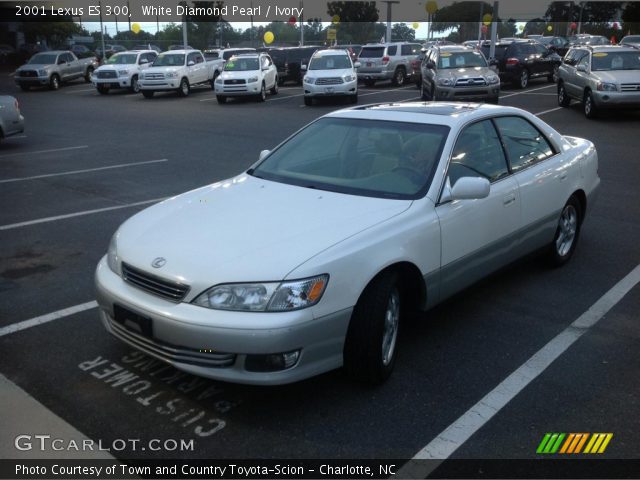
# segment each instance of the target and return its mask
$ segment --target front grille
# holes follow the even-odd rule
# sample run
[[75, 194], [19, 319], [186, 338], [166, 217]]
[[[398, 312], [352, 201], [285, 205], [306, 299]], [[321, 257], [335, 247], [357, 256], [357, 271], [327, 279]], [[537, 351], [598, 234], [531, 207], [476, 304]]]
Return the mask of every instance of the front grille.
[[486, 83], [484, 78], [482, 77], [474, 77], [472, 78], [467, 78], [457, 79], [455, 85], [457, 87], [476, 86], [481, 85], [485, 85]]
[[189, 290], [189, 286], [165, 279], [159, 277], [145, 272], [122, 262], [122, 275], [124, 280], [141, 289], [150, 293], [175, 302], [179, 302], [185, 297]]
[[316, 81], [316, 85], [334, 85], [341, 84], [343, 83], [343, 79], [339, 77], [328, 77], [326, 78], [318, 78]]
[[247, 82], [243, 79], [232, 79], [228, 80], [224, 80], [224, 84], [227, 85], [239, 85], [244, 84]]
[[640, 83], [624, 83], [620, 86], [621, 91], [636, 91], [640, 92]]
[[98, 71], [97, 74], [97, 78], [102, 79], [117, 78], [117, 74], [116, 71], [111, 71], [107, 70], [105, 71]]
[[248, 91], [247, 87], [243, 85], [239, 85], [241, 86], [224, 86], [223, 88], [223, 92], [229, 93], [246, 92]]
[[162, 73], [145, 73], [144, 76], [145, 80], [163, 80], [165, 77], [166, 76]]
[[37, 77], [38, 75], [37, 71], [31, 70], [25, 70], [20, 72], [20, 76], [23, 77]]
[[182, 363], [217, 368], [231, 367], [235, 362], [236, 358], [236, 354], [213, 352], [204, 352], [186, 347], [172, 345], [156, 339], [150, 339], [136, 333], [126, 328], [113, 320], [109, 319], [112, 332], [115, 336], [148, 354], [158, 357], [166, 361]]
[[457, 91], [453, 94], [456, 96], [480, 96], [487, 95], [487, 91], [483, 90], [467, 90], [463, 91]]

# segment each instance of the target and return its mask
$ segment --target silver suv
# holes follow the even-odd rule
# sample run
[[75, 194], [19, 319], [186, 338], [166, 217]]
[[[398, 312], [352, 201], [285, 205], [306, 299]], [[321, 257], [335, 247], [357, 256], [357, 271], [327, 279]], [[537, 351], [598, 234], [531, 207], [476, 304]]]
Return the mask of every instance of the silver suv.
[[484, 101], [497, 104], [500, 90], [500, 80], [498, 75], [488, 64], [483, 54], [471, 48], [459, 45], [437, 46], [428, 50], [422, 62], [421, 69], [422, 76], [421, 89], [421, 96], [423, 100], [447, 100]]
[[396, 42], [392, 43], [368, 44], [362, 47], [359, 57], [359, 61], [361, 65], [358, 71], [358, 80], [363, 81], [366, 86], [373, 86], [376, 81], [385, 80], [391, 80], [394, 85], [399, 86], [404, 84], [407, 79], [412, 75], [411, 61], [415, 59], [420, 55], [421, 45], [417, 43]]
[[616, 46], [579, 46], [569, 50], [565, 56], [558, 72], [558, 105], [568, 107], [572, 99], [582, 102], [584, 114], [588, 118], [594, 118], [600, 109], [607, 108], [640, 108], [640, 50], [632, 47]]

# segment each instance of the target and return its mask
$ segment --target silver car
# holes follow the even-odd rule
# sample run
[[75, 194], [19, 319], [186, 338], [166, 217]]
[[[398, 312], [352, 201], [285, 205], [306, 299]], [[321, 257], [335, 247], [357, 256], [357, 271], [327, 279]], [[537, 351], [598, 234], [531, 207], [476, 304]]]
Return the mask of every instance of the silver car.
[[595, 118], [600, 109], [609, 108], [640, 108], [640, 50], [631, 47], [617, 46], [582, 46], [569, 49], [558, 72], [558, 105], [568, 107], [572, 99], [582, 102], [584, 114], [588, 118]]
[[422, 76], [421, 89], [421, 96], [423, 100], [448, 100], [483, 101], [491, 103], [498, 103], [500, 88], [500, 80], [498, 75], [488, 64], [483, 54], [471, 48], [459, 45], [433, 47], [426, 54], [421, 67]]
[[18, 101], [13, 96], [3, 95], [0, 98], [0, 141], [4, 138], [24, 132], [24, 118], [21, 114]]
[[358, 80], [364, 82], [366, 86], [372, 86], [378, 81], [391, 80], [393, 85], [400, 86], [412, 75], [411, 61], [417, 58], [420, 54], [422, 46], [417, 43], [395, 42], [394, 43], [372, 44], [368, 44], [363, 47], [359, 55], [359, 61], [361, 65], [358, 71]]

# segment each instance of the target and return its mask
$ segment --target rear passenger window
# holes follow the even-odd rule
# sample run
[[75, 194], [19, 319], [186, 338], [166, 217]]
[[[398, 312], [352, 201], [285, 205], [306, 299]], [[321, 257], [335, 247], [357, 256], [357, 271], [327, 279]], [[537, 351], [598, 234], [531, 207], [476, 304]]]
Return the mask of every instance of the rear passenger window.
[[551, 145], [540, 131], [526, 120], [520, 117], [500, 117], [495, 120], [499, 132], [502, 137], [511, 167], [514, 172], [543, 160], [551, 156], [555, 153]]
[[401, 55], [411, 55], [413, 52], [411, 45], [402, 45], [401, 48]]
[[452, 186], [459, 178], [468, 176], [473, 177], [482, 176], [492, 182], [508, 175], [508, 167], [500, 141], [492, 122], [488, 119], [473, 124], [465, 128], [457, 140], [450, 163], [448, 174]]
[[390, 56], [395, 56], [397, 52], [397, 46], [393, 45], [395, 46], [388, 46], [387, 49], [387, 55]]

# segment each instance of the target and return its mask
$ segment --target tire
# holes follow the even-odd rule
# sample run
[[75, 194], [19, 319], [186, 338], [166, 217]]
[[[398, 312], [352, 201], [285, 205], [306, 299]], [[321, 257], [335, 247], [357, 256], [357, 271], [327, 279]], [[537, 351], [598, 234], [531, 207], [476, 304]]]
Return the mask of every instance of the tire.
[[305, 96], [304, 99], [304, 104], [307, 106], [311, 106], [313, 105], [313, 101], [312, 97], [309, 97]]
[[212, 91], [213, 90], [215, 90], [215, 82], [216, 80], [220, 74], [221, 73], [216, 70], [214, 73], [213, 79], [212, 79], [210, 83]]
[[266, 98], [266, 87], [264, 83], [262, 83], [261, 88], [261, 90], [257, 97], [258, 102], [265, 102]]
[[529, 73], [527, 69], [523, 68], [520, 74], [520, 76], [516, 83], [517, 88], [523, 89], [527, 87], [528, 86], [529, 78]]
[[421, 100], [426, 101], [430, 100], [423, 83], [421, 83], [420, 90], [420, 94]]
[[53, 74], [50, 79], [49, 84], [49, 89], [52, 90], [58, 90], [60, 87], [60, 78], [57, 74]]
[[21, 90], [26, 92], [30, 90], [30, 85], [22, 84], [20, 84], [20, 88]]
[[154, 91], [148, 90], [142, 90], [142, 93], [144, 97], [148, 99], [153, 98], [154, 94]]
[[596, 105], [595, 105], [591, 91], [586, 91], [583, 100], [583, 111], [586, 118], [591, 119], [596, 118], [598, 114]]
[[376, 81], [374, 80], [364, 80], [364, 82], [365, 86], [369, 87], [373, 87], [375, 85]]
[[397, 340], [402, 310], [402, 298], [397, 279], [397, 274], [393, 272], [386, 272], [374, 279], [364, 290], [353, 311], [345, 341], [344, 352], [344, 365], [346, 373], [354, 380], [371, 384], [379, 384], [385, 381], [390, 375], [394, 365], [397, 353]]
[[225, 104], [227, 101], [227, 97], [225, 96], [218, 95], [217, 94], [216, 99], [219, 104]]
[[350, 96], [349, 98], [349, 102], [352, 104], [356, 104], [358, 101], [358, 94], [356, 91], [356, 93]]
[[421, 90], [421, 88], [422, 80], [418, 81], [416, 81], [415, 84], [417, 89], [420, 90]]
[[90, 83], [91, 81], [91, 74], [93, 73], [94, 69], [92, 66], [88, 67], [85, 73], [84, 79], [85, 83]]
[[134, 75], [131, 80], [131, 85], [129, 89], [131, 93], [132, 93], [136, 94], [140, 92], [140, 88], [138, 82], [138, 76], [136, 75]]
[[554, 65], [552, 73], [548, 76], [548, 82], [551, 83], [556, 83], [558, 80], [558, 70], [559, 66], [558, 65]]
[[567, 94], [564, 84], [562, 82], [558, 84], [558, 105], [565, 108], [569, 106], [571, 101], [570, 97]]
[[108, 94], [109, 90], [109, 88], [103, 85], [99, 84], [96, 88], [98, 92], [102, 95], [104, 95]]
[[582, 208], [580, 203], [576, 197], [572, 196], [567, 202], [563, 208], [558, 220], [558, 224], [554, 238], [549, 248], [549, 259], [552, 265], [558, 267], [567, 263], [574, 253], [579, 237], [582, 218]]
[[270, 93], [273, 95], [279, 94], [278, 93], [278, 80], [276, 79], [275, 83], [274, 81], [274, 86], [270, 89]]
[[181, 97], [186, 97], [189, 95], [190, 91], [190, 87], [189, 82], [187, 78], [182, 78], [180, 85], [178, 89], [178, 95]]
[[279, 86], [282, 86], [284, 84], [284, 80], [280, 78], [278, 78], [278, 82]]
[[392, 80], [392, 84], [395, 86], [400, 86], [404, 85], [406, 74], [403, 68], [397, 68], [395, 72]]

